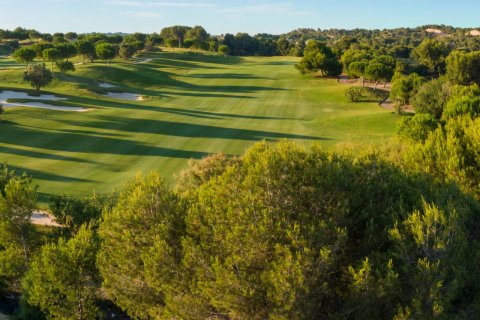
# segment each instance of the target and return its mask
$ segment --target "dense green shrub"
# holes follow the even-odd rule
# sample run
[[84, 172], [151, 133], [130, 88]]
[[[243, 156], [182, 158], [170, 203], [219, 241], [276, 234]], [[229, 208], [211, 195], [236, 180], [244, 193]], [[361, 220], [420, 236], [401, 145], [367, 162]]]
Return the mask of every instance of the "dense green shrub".
[[413, 116], [405, 117], [402, 118], [397, 125], [397, 134], [404, 138], [411, 139], [415, 141], [425, 141], [430, 133], [434, 131], [438, 126], [441, 123], [430, 114], [418, 113]]
[[93, 194], [93, 195], [80, 198], [66, 195], [61, 196], [55, 195], [50, 198], [50, 212], [57, 223], [63, 226], [62, 231], [64, 235], [70, 235], [76, 233], [82, 225], [87, 224], [95, 226], [101, 217], [102, 210], [107, 207], [112, 206], [115, 200], [113, 195], [101, 195]]
[[101, 313], [96, 304], [99, 285], [98, 276], [98, 271], [96, 267], [96, 257], [98, 246], [98, 241], [93, 231], [83, 226], [74, 237], [67, 241], [61, 238], [58, 243], [46, 244], [32, 262], [29, 270], [23, 281], [24, 296], [29, 305], [38, 307], [49, 319], [99, 319]]
[[472, 119], [467, 116], [449, 120], [445, 126], [437, 129], [422, 143], [414, 144], [409, 150], [404, 159], [406, 165], [413, 168], [418, 171], [428, 173], [441, 182], [456, 182], [464, 191], [475, 195], [477, 199], [480, 199], [480, 134], [479, 130], [480, 126], [480, 118]]
[[440, 119], [442, 116], [444, 108], [450, 94], [451, 87], [448, 82], [444, 79], [436, 79], [426, 83], [418, 89], [418, 92], [413, 96], [412, 103], [416, 112], [421, 113], [427, 113], [433, 115], [436, 119]]
[[364, 91], [362, 87], [353, 86], [348, 88], [345, 91], [345, 97], [348, 102], [359, 102], [364, 96]]
[[445, 104], [444, 116], [446, 119], [450, 119], [455, 118], [466, 115], [475, 118], [480, 116], [480, 88], [475, 84], [470, 86], [456, 86], [452, 88], [452, 92], [446, 105]]
[[401, 170], [376, 154], [342, 155], [320, 151], [317, 147], [308, 152], [289, 143], [282, 143], [274, 147], [264, 143], [252, 147], [239, 162], [225, 166], [225, 159], [204, 163], [202, 171], [212, 173], [197, 181], [199, 187], [189, 189], [187, 198], [175, 196], [155, 173], [145, 177], [139, 176], [124, 189], [116, 206], [107, 212], [100, 227], [101, 245], [98, 263], [106, 292], [124, 309], [136, 318], [229, 319], [308, 319], [331, 318], [389, 319], [407, 313], [416, 318], [447, 317], [474, 310], [476, 294], [480, 289], [475, 263], [479, 253], [475, 228], [480, 210], [477, 203], [465, 196], [452, 185], [438, 185], [428, 177]]
[[69, 71], [74, 71], [76, 70], [74, 64], [70, 61], [57, 61], [55, 64], [59, 71], [63, 73], [65, 73]]

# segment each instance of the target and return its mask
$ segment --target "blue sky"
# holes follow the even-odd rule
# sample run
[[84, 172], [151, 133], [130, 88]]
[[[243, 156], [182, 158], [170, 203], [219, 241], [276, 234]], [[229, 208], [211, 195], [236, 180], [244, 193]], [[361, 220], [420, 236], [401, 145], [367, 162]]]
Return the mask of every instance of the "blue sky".
[[186, 25], [202, 25], [212, 34], [244, 32], [254, 33], [283, 33], [300, 27], [317, 28], [386, 28], [404, 26], [417, 26], [427, 24], [444, 24], [465, 27], [480, 27], [480, 0], [362, 0], [280, 0], [276, 1], [266, 0], [148, 0], [0, 0], [0, 28], [12, 29], [18, 26], [36, 29], [43, 32], [69, 31], [84, 32], [158, 32], [165, 26], [177, 24]]

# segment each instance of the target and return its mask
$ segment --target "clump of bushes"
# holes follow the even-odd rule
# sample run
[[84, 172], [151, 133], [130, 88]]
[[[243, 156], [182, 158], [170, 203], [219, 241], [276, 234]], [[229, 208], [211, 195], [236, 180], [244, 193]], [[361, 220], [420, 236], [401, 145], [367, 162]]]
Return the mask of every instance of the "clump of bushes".
[[345, 97], [348, 102], [359, 102], [364, 97], [365, 90], [361, 87], [356, 86], [352, 86], [352, 87], [347, 88], [345, 92]]

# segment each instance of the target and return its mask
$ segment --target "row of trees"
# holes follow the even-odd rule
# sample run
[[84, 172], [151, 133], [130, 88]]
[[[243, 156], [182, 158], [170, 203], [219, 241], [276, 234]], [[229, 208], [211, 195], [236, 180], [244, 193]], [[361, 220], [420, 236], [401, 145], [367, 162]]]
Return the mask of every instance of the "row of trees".
[[71, 71], [75, 71], [74, 64], [69, 59], [81, 54], [84, 64], [87, 59], [93, 62], [98, 59], [102, 60], [108, 63], [117, 56], [128, 59], [141, 50], [145, 48], [144, 42], [140, 41], [133, 37], [126, 37], [120, 45], [112, 44], [101, 40], [96, 43], [88, 40], [81, 40], [71, 43], [62, 43], [55, 46], [50, 43], [43, 42], [32, 45], [19, 48], [14, 52], [13, 57], [18, 63], [23, 63], [27, 66], [34, 61], [35, 58], [41, 59], [45, 62], [51, 62], [53, 70], [55, 65], [61, 72]]
[[[174, 26], [165, 28], [159, 33], [146, 34], [136, 33], [132, 35], [116, 34], [78, 34], [74, 32], [48, 34], [22, 28], [18, 28], [12, 31], [0, 29], [0, 41], [8, 42], [15, 50], [18, 46], [18, 41], [39, 41], [50, 42], [55, 45], [78, 40], [101, 40], [113, 44], [120, 45], [126, 37], [142, 38], [146, 46], [163, 45], [174, 48], [181, 47], [214, 51], [218, 51], [219, 46], [226, 45], [232, 55], [264, 55], [268, 56], [279, 55], [303, 56], [303, 51], [308, 41], [314, 40], [326, 43], [339, 58], [347, 50], [353, 46], [373, 51], [381, 55], [388, 55], [400, 59], [408, 59], [414, 55], [413, 51], [425, 40], [441, 37], [441, 42], [434, 41], [433, 45], [440, 45], [435, 48], [429, 47], [426, 53], [440, 55], [449, 47], [458, 49], [465, 48], [472, 50], [480, 50], [480, 37], [471, 36], [468, 29], [448, 27], [448, 26], [429, 25], [415, 28], [405, 28], [378, 30], [355, 29], [351, 30], [332, 29], [328, 30], [300, 29], [282, 35], [258, 34], [253, 37], [245, 33], [240, 33], [236, 35], [228, 34], [217, 36], [210, 36], [203, 27]], [[433, 69], [439, 70], [442, 66], [436, 62], [432, 64], [428, 59], [423, 62]], [[445, 34], [439, 35], [428, 33], [426, 29], [440, 29]]]
[[[446, 72], [446, 59], [452, 49], [443, 41], [432, 39], [427, 39], [424, 41], [409, 54], [408, 59], [396, 58], [394, 55], [388, 54], [383, 50], [374, 50], [371, 48], [363, 47], [352, 39], [345, 44], [343, 49], [333, 46], [329, 46], [327, 42], [322, 42], [315, 40], [309, 40], [303, 52], [303, 58], [297, 67], [302, 73], [315, 73], [319, 71], [324, 75], [335, 76], [339, 75], [343, 72], [352, 78], [356, 79], [361, 78], [363, 84], [365, 79], [377, 82], [390, 82], [395, 72], [410, 74], [414, 72], [427, 76], [437, 76]], [[326, 68], [330, 70], [325, 72]]]

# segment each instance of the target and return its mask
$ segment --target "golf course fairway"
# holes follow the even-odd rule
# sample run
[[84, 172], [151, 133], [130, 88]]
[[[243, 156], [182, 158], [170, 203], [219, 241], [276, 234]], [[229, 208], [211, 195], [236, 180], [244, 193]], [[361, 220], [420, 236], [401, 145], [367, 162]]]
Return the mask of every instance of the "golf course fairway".
[[[306, 146], [316, 142], [327, 148], [337, 145], [358, 146], [380, 143], [393, 136], [398, 117], [379, 107], [377, 102], [347, 103], [344, 96], [346, 85], [340, 84], [334, 79], [315, 78], [310, 75], [300, 75], [294, 66], [298, 59], [291, 57], [229, 57], [181, 52], [145, 53], [137, 62], [116, 60], [111, 67], [100, 62], [76, 66], [77, 71], [67, 74], [55, 73], [55, 81], [41, 91], [68, 99], [50, 103], [90, 109], [86, 112], [73, 112], [23, 107], [8, 108], [2, 116], [0, 124], [0, 160], [6, 162], [10, 168], [21, 170], [33, 176], [35, 184], [39, 185], [40, 201], [44, 206], [50, 194], [86, 195], [93, 192], [104, 193], [119, 187], [138, 172], [159, 171], [168, 182], [172, 183], [176, 174], [187, 165], [189, 159], [199, 159], [214, 153], [222, 152], [228, 155], [238, 155], [254, 143], [262, 140], [274, 142], [286, 138]], [[25, 68], [3, 67], [0, 63], [0, 81], [3, 85], [2, 90], [30, 91], [30, 87], [21, 80]], [[139, 101], [125, 100], [107, 96], [108, 92], [129, 93], [143, 97]]]

